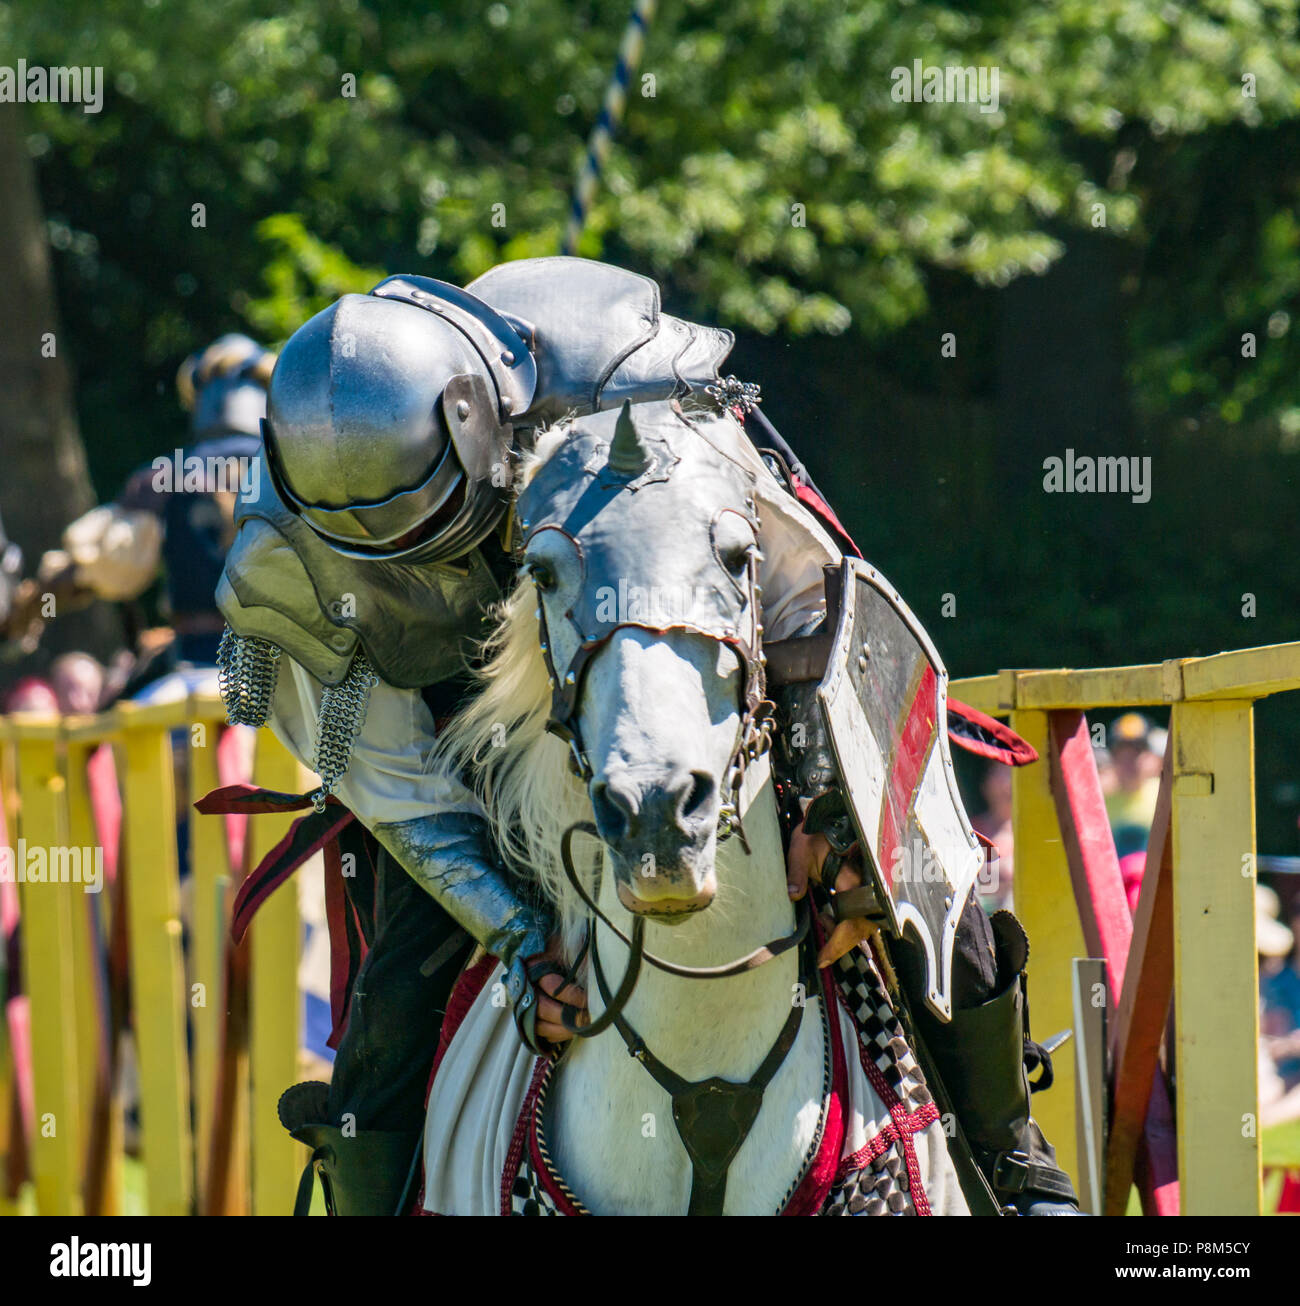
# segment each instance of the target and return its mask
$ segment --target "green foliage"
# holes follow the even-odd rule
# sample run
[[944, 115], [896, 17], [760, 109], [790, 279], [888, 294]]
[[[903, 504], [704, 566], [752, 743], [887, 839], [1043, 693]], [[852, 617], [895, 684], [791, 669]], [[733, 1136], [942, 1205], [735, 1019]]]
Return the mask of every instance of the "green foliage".
[[[652, 273], [695, 312], [743, 328], [794, 335], [856, 332], [881, 341], [928, 311], [933, 274], [943, 268], [993, 287], [1047, 268], [1067, 247], [1071, 227], [1098, 223], [1133, 250], [1134, 265], [1170, 263], [1134, 295], [1134, 377], [1144, 410], [1191, 412], [1211, 405], [1228, 422], [1297, 405], [1295, 353], [1279, 316], [1300, 275], [1292, 176], [1265, 181], [1258, 165], [1293, 135], [1300, 90], [1296, 0], [1157, 3], [1153, 0], [1070, 0], [1066, 3], [892, 4], [835, 0], [682, 1], [660, 7], [580, 253], [618, 258]], [[104, 327], [159, 367], [233, 319], [281, 336], [362, 268], [420, 270], [464, 281], [498, 261], [557, 248], [573, 176], [626, 20], [626, 0], [515, 3], [207, 0], [25, 0], [0, 7], [0, 44], [35, 61], [102, 63], [109, 85], [102, 115], [49, 106], [29, 111], [52, 219], [70, 234], [66, 268], [78, 293], [104, 305]], [[997, 113], [969, 105], [896, 102], [892, 71], [924, 65], [989, 66], [999, 72]], [[1267, 365], [1241, 369], [1233, 341], [1250, 328], [1270, 343]], [[1224, 183], [1243, 152], [1256, 190]], [[208, 205], [207, 228], [189, 226], [193, 203]]]
[[[1291, 637], [1300, 588], [1291, 452], [1300, 449], [1300, 346], [1292, 321], [1300, 285], [1300, 0], [889, 0], [673, 0], [660, 5], [579, 251], [656, 275], [675, 310], [773, 340], [760, 369], [774, 412], [861, 540], [929, 619], [925, 586], [960, 592], [963, 618], [942, 641], [957, 673], [1013, 664], [1138, 661]], [[149, 451], [173, 444], [178, 420], [170, 381], [178, 361], [222, 330], [247, 328], [274, 345], [331, 298], [402, 270], [464, 282], [501, 260], [557, 250], [575, 177], [627, 19], [628, 0], [25, 0], [0, 1], [0, 49], [33, 62], [104, 66], [105, 111], [30, 105], [25, 114], [46, 208], [92, 468], [105, 494]], [[997, 391], [1018, 360], [999, 355], [1004, 304], [1068, 255], [1102, 241], [1121, 339], [1083, 339], [1045, 366], [1088, 377], [1088, 351], [1121, 356], [1133, 423], [1095, 427], [1104, 452], [1156, 452], [1158, 499], [1108, 523], [1035, 491], [1033, 443], [1004, 429]], [[999, 107], [894, 100], [894, 70], [923, 65], [997, 68]], [[1261, 592], [1261, 620], [1240, 620], [1241, 591]], [[957, 358], [938, 360], [940, 332], [959, 338]], [[1067, 424], [1035, 413], [1046, 441]], [[1279, 752], [1262, 763], [1276, 778], [1291, 762]], [[898, 395], [925, 398], [914, 417]]]

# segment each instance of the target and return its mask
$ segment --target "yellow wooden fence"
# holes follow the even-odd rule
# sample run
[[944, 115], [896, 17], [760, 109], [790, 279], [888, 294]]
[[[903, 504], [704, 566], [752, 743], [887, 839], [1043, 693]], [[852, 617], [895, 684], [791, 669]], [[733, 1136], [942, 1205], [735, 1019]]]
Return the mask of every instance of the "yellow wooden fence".
[[[1009, 723], [1037, 749], [1044, 762], [1014, 772], [1015, 907], [1031, 939], [1029, 990], [1034, 1029], [1039, 1037], [1073, 1025], [1071, 960], [1087, 955], [1046, 763], [1050, 712], [1164, 705], [1171, 710], [1174, 980], [1177, 1149], [1181, 1213], [1199, 1215], [1255, 1214], [1262, 1208], [1257, 1064], [1258, 980], [1255, 929], [1254, 701], [1300, 687], [1300, 642], [1145, 665], [1087, 670], [1009, 671], [951, 683], [952, 696]], [[1066, 1170], [1077, 1175], [1080, 1142], [1076, 1138], [1073, 1041], [1055, 1055], [1057, 1087], [1034, 1104]]]
[[[1010, 722], [1046, 759], [1049, 712], [1167, 704], [1172, 716], [1178, 1166], [1184, 1214], [1245, 1214], [1261, 1209], [1256, 1054], [1258, 1031], [1254, 906], [1253, 702], [1267, 695], [1300, 687], [1300, 643], [1139, 666], [1079, 671], [1016, 671], [952, 682], [953, 696]], [[141, 1152], [150, 1213], [189, 1214], [204, 1186], [213, 1111], [231, 882], [221, 818], [191, 820], [192, 891], [189, 956], [183, 957], [171, 729], [190, 731], [190, 801], [217, 786], [216, 741], [224, 711], [216, 698], [193, 698], [164, 706], [123, 705], [102, 717], [63, 719], [22, 715], [0, 718], [0, 776], [11, 842], [76, 847], [96, 843], [85, 771], [88, 754], [104, 742], [113, 744], [123, 788], [122, 858], [129, 884], [130, 971], [142, 1131]], [[41, 1214], [76, 1214], [82, 1210], [88, 1103], [93, 1100], [98, 1032], [90, 916], [81, 886], [21, 885], [25, 993], [29, 994], [36, 1125], [29, 1161]], [[294, 893], [278, 892], [261, 909], [251, 932], [250, 1036], [240, 1071], [230, 1210], [288, 1213], [304, 1155], [277, 1124], [277, 1094], [295, 1078], [301, 1004], [297, 981], [301, 927]], [[1032, 939], [1030, 978], [1034, 1023], [1039, 1035], [1073, 1025], [1071, 962], [1086, 954], [1046, 764], [1015, 772], [1013, 807], [1017, 909]], [[1035, 1104], [1067, 1170], [1077, 1171], [1073, 1047], [1069, 1043], [1056, 1055], [1058, 1088]], [[267, 731], [259, 731], [253, 779], [271, 789], [302, 791], [308, 779]], [[0, 1147], [11, 1147], [12, 1050], [0, 1021]], [[291, 817], [264, 815], [250, 821], [252, 865], [281, 837]], [[107, 1210], [121, 1209], [121, 1120], [114, 1132]]]
[[[219, 698], [203, 696], [160, 705], [123, 704], [107, 714], [82, 718], [19, 714], [0, 718], [0, 774], [10, 846], [78, 848], [96, 845], [86, 761], [102, 743], [112, 744], [123, 797], [120, 870], [127, 876], [131, 1009], [140, 1116], [139, 1150], [148, 1213], [192, 1214], [205, 1187], [223, 1012], [229, 915], [234, 893], [223, 818], [190, 813], [190, 898], [183, 928], [176, 834], [178, 797], [188, 804], [217, 786], [217, 741], [225, 714]], [[39, 1214], [75, 1215], [84, 1211], [87, 1149], [103, 1022], [93, 931], [108, 926], [106, 910], [97, 925], [81, 884], [20, 883], [24, 991], [29, 1001], [34, 1108], [29, 1164]], [[297, 978], [302, 927], [293, 890], [275, 893], [259, 911], [249, 936], [249, 1037], [239, 1064], [227, 1211], [287, 1214], [306, 1153], [289, 1139], [275, 1116], [278, 1094], [296, 1078], [301, 1001]], [[311, 779], [266, 730], [257, 732], [252, 779], [267, 788], [301, 792]], [[105, 1212], [123, 1209], [123, 1103], [114, 1086]], [[5, 1022], [0, 1021], [0, 1154], [19, 1145], [11, 1130], [14, 1056]], [[250, 821], [251, 866], [284, 835], [292, 816], [260, 815]], [[175, 794], [171, 731], [186, 731], [190, 794]], [[0, 1213], [21, 1210], [0, 1192]]]

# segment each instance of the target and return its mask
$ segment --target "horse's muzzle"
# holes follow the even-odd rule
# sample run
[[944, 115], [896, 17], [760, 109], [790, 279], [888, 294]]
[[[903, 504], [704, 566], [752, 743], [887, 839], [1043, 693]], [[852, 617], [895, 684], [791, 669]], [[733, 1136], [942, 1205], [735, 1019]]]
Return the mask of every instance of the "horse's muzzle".
[[616, 888], [621, 905], [632, 914], [642, 916], [661, 924], [674, 925], [709, 907], [716, 893], [716, 884], [711, 874], [706, 887], [691, 896], [671, 896], [656, 898], [641, 897], [621, 876], [617, 879]]
[[681, 919], [710, 905], [716, 888], [712, 851], [718, 808], [717, 787], [710, 776], [686, 772], [668, 777], [639, 778], [627, 771], [594, 781], [590, 790], [599, 833], [611, 852], [620, 900], [627, 910], [661, 920]]

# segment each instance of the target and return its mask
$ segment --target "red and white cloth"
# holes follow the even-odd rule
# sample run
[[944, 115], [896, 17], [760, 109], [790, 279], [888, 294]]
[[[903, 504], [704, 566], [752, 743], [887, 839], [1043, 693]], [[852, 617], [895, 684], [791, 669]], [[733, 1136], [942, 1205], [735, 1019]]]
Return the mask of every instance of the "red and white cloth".
[[[968, 1213], [937, 1110], [872, 959], [859, 948], [823, 974], [823, 993], [810, 1001], [809, 1015], [830, 1012], [829, 1063], [817, 1138], [779, 1213], [783, 1215], [919, 1215]], [[578, 1215], [591, 1213], [560, 1175], [545, 1142], [543, 1106], [558, 1063], [532, 1054], [520, 1042], [500, 983], [502, 968], [489, 956], [464, 972], [450, 1003], [431, 1083], [426, 1121], [423, 1184], [416, 1213], [454, 1215]]]

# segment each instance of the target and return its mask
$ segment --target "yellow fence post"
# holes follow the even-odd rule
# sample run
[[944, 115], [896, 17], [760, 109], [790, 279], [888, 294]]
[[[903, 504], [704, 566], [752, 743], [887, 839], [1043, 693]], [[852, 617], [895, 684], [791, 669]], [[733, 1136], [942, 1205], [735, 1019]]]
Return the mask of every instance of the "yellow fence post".
[[[226, 893], [231, 870], [226, 845], [226, 817], [202, 816], [193, 811], [193, 802], [219, 786], [217, 747], [220, 728], [216, 721], [200, 721], [192, 724], [189, 757], [189, 844], [192, 881], [190, 968], [191, 983], [202, 986], [203, 1003], [191, 1009], [193, 1036], [193, 1088], [196, 1128], [196, 1170], [200, 1192], [205, 1191], [214, 1107], [224, 991], [225, 942], [227, 937]], [[195, 725], [202, 728], [202, 736], [193, 733]]]
[[[1041, 1041], [1073, 1025], [1073, 960], [1088, 956], [1051, 788], [1049, 768], [1049, 714], [1044, 711], [1016, 711], [1011, 714], [1010, 725], [1039, 752], [1040, 762], [1013, 770], [1014, 908], [1029, 937], [1028, 994], [1033, 1036]], [[1076, 1068], [1074, 1040], [1069, 1041], [1052, 1055], [1056, 1078], [1052, 1089], [1034, 1098], [1034, 1115], [1055, 1147], [1058, 1163], [1078, 1182], [1078, 1153], [1075, 1090]]]
[[172, 749], [167, 727], [158, 724], [158, 710], [124, 703], [117, 709], [122, 722], [127, 794], [123, 812], [134, 1029], [140, 1076], [143, 1157], [150, 1215], [191, 1214], [194, 1184], [186, 1026], [189, 1003], [183, 972]]
[[[0, 1160], [7, 1169], [11, 1153], [21, 1145], [10, 1130], [13, 1122], [16, 1065], [10, 1041], [8, 1021], [4, 1012], [0, 1012]], [[4, 842], [15, 847], [18, 835], [16, 766], [13, 745], [6, 739], [0, 739], [0, 831], [5, 835]], [[7, 1197], [7, 1184], [0, 1182], [0, 1217], [15, 1215], [19, 1209], [18, 1203]]]
[[[295, 884], [291, 882], [278, 889], [260, 908], [250, 928], [250, 1049], [252, 1115], [253, 1215], [291, 1215], [301, 1164], [300, 1149], [279, 1123], [277, 1108], [279, 1095], [297, 1079], [301, 1000], [297, 978], [301, 948], [301, 923]], [[297, 762], [267, 730], [258, 735], [254, 776], [257, 784], [268, 789], [295, 792], [303, 788], [304, 774]], [[294, 816], [256, 815], [250, 822], [253, 866], [282, 838]]]
[[[69, 963], [72, 968], [76, 1006], [74, 1027], [78, 1058], [80, 1128], [78, 1137], [80, 1167], [84, 1168], [90, 1131], [90, 1109], [94, 1100], [100, 1044], [103, 1037], [98, 999], [95, 940], [96, 921], [91, 896], [80, 889], [71, 901], [71, 931]], [[104, 854], [94, 822], [86, 766], [90, 755], [98, 745], [70, 742], [67, 751], [68, 844], [70, 848], [79, 850], [83, 865], [88, 854], [98, 860], [99, 893], [105, 889]]]
[[76, 974], [71, 959], [73, 928], [73, 896], [84, 898], [80, 885], [49, 882], [51, 853], [67, 845], [66, 783], [58, 765], [57, 720], [24, 725], [17, 744], [20, 807], [19, 842], [15, 848], [16, 867], [31, 878], [42, 858], [46, 865], [41, 880], [27, 878], [21, 887], [24, 987], [28, 996], [34, 1093], [34, 1129], [31, 1162], [39, 1214], [68, 1216], [82, 1214], [79, 1082], [76, 1039]]
[[1255, 933], [1255, 844], [1252, 704], [1246, 700], [1177, 703], [1172, 710], [1171, 746], [1175, 749], [1172, 822], [1178, 1148], [1181, 1212], [1188, 1215], [1258, 1215], [1262, 1203], [1258, 1111], [1258, 987]]

